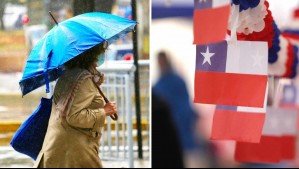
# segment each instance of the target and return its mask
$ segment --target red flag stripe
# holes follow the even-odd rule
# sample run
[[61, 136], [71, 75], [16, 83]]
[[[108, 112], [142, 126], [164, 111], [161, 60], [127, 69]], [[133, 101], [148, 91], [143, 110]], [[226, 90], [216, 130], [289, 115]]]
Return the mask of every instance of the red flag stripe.
[[222, 105], [243, 106], [248, 107], [257, 107], [264, 108], [264, 102], [267, 83], [267, 76], [259, 75], [253, 75], [235, 74], [229, 73], [207, 72], [197, 71], [195, 77], [195, 97], [194, 102], [199, 103], [213, 104]]
[[266, 136], [262, 136], [261, 141], [260, 143], [245, 143], [237, 142], [236, 146], [235, 155], [235, 160], [241, 162], [266, 163], [279, 163], [281, 158], [281, 149], [280, 151], [281, 143], [281, 138], [279, 137]]
[[281, 157], [282, 155], [281, 159], [284, 160], [295, 160], [296, 154], [296, 136], [282, 136], [281, 139]]
[[194, 13], [194, 44], [205, 44], [217, 42], [224, 40], [226, 36], [227, 26], [228, 28], [228, 22], [230, 11], [230, 5], [226, 5], [226, 6], [216, 8], [200, 10], [195, 10]]
[[216, 110], [214, 116], [213, 121], [213, 125], [212, 130], [211, 139], [218, 140], [233, 140], [243, 142], [259, 143], [262, 133], [263, 127], [265, 120], [265, 114], [259, 113], [238, 112], [234, 111], [226, 110]]

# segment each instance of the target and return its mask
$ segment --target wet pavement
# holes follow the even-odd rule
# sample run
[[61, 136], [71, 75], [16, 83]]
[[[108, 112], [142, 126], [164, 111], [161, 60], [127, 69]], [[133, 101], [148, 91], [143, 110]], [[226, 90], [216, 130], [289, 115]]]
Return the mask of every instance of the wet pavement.
[[0, 94], [12, 94], [12, 93], [16, 94], [20, 94], [21, 93], [18, 83], [19, 85], [19, 81], [22, 77], [22, 73], [18, 72], [20, 73], [0, 73], [0, 82], [1, 80], [0, 87]]
[[[33, 160], [27, 156], [25, 155], [23, 155], [13, 150], [11, 147], [7, 146], [0, 146], [0, 168], [31, 168], [33, 165]], [[104, 167], [107, 168], [128, 168], [128, 166], [127, 162], [121, 161], [109, 161], [103, 160], [102, 162]], [[145, 160], [138, 160], [136, 159], [134, 163], [134, 167], [143, 168], [149, 168], [150, 166], [149, 157], [149, 153], [145, 151], [144, 156], [145, 156]]]
[[0, 148], [0, 167], [3, 168], [11, 168], [18, 167], [23, 168], [32, 167], [33, 165], [33, 161], [29, 158], [26, 156], [16, 152], [10, 147], [7, 146], [3, 147], [5, 146], [1, 147]]
[[35, 110], [38, 105], [40, 101], [40, 98], [44, 95], [43, 88], [39, 89], [28, 96], [22, 97], [21, 91], [18, 83], [22, 76], [22, 73], [0, 73], [0, 107], [0, 120], [1, 122], [6, 121], [23, 121]]

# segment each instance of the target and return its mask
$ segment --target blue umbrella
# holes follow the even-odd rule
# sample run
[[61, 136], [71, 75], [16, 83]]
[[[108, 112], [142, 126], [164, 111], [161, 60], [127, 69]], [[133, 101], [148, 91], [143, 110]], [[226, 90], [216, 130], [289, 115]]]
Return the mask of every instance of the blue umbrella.
[[47, 86], [47, 92], [49, 92], [49, 82], [56, 80], [61, 74], [63, 70], [63, 64], [89, 49], [101, 43], [106, 42], [110, 44], [122, 36], [134, 30], [137, 21], [134, 21], [109, 14], [96, 12], [92, 12], [76, 16], [58, 24], [47, 33], [36, 45], [31, 52], [26, 65], [22, 79], [19, 83], [22, 91], [23, 96], [36, 89], [46, 84]]

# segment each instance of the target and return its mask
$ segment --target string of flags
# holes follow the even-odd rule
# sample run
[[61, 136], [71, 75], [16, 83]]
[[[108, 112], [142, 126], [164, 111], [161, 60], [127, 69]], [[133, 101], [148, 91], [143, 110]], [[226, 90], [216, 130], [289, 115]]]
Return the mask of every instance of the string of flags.
[[215, 140], [231, 140], [236, 141], [235, 160], [242, 162], [278, 163], [284, 160], [294, 160], [295, 156], [296, 142], [296, 135], [298, 131], [298, 115], [299, 95], [293, 86], [279, 85], [284, 89], [275, 93], [276, 99], [282, 98], [278, 106], [268, 102], [268, 89], [269, 85], [274, 85], [268, 79], [273, 77], [277, 78], [295, 78], [297, 74], [298, 60], [299, 34], [299, 30], [279, 30], [272, 16], [272, 12], [269, 9], [269, 2], [265, 0], [194, 0], [194, 43], [196, 46], [196, 62], [194, 86], [194, 102], [197, 103], [216, 105], [213, 121], [212, 131], [210, 139]]

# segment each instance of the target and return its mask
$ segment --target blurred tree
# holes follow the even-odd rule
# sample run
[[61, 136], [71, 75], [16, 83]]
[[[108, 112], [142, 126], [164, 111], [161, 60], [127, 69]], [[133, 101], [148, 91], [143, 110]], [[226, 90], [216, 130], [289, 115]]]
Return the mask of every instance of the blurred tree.
[[7, 0], [0, 0], [0, 22], [1, 26], [0, 24], [0, 29], [3, 30], [5, 29], [3, 19], [4, 14], [5, 6], [7, 2]]
[[95, 1], [93, 0], [74, 0], [73, 8], [74, 10], [74, 14], [75, 16], [80, 14], [88, 12], [92, 12], [94, 11]]
[[74, 15], [78, 15], [83, 13], [96, 11], [100, 12], [111, 13], [113, 5], [114, 5], [115, 1], [116, 0], [90, 0], [86, 1], [80, 0], [74, 0], [73, 8], [74, 10]]
[[112, 9], [113, 6], [116, 0], [95, 0], [95, 11], [107, 13], [111, 13]]
[[30, 19], [29, 25], [35, 25], [44, 23], [44, 12], [45, 14], [44, 2], [40, 0], [27, 0], [27, 6], [28, 10], [27, 12]]

